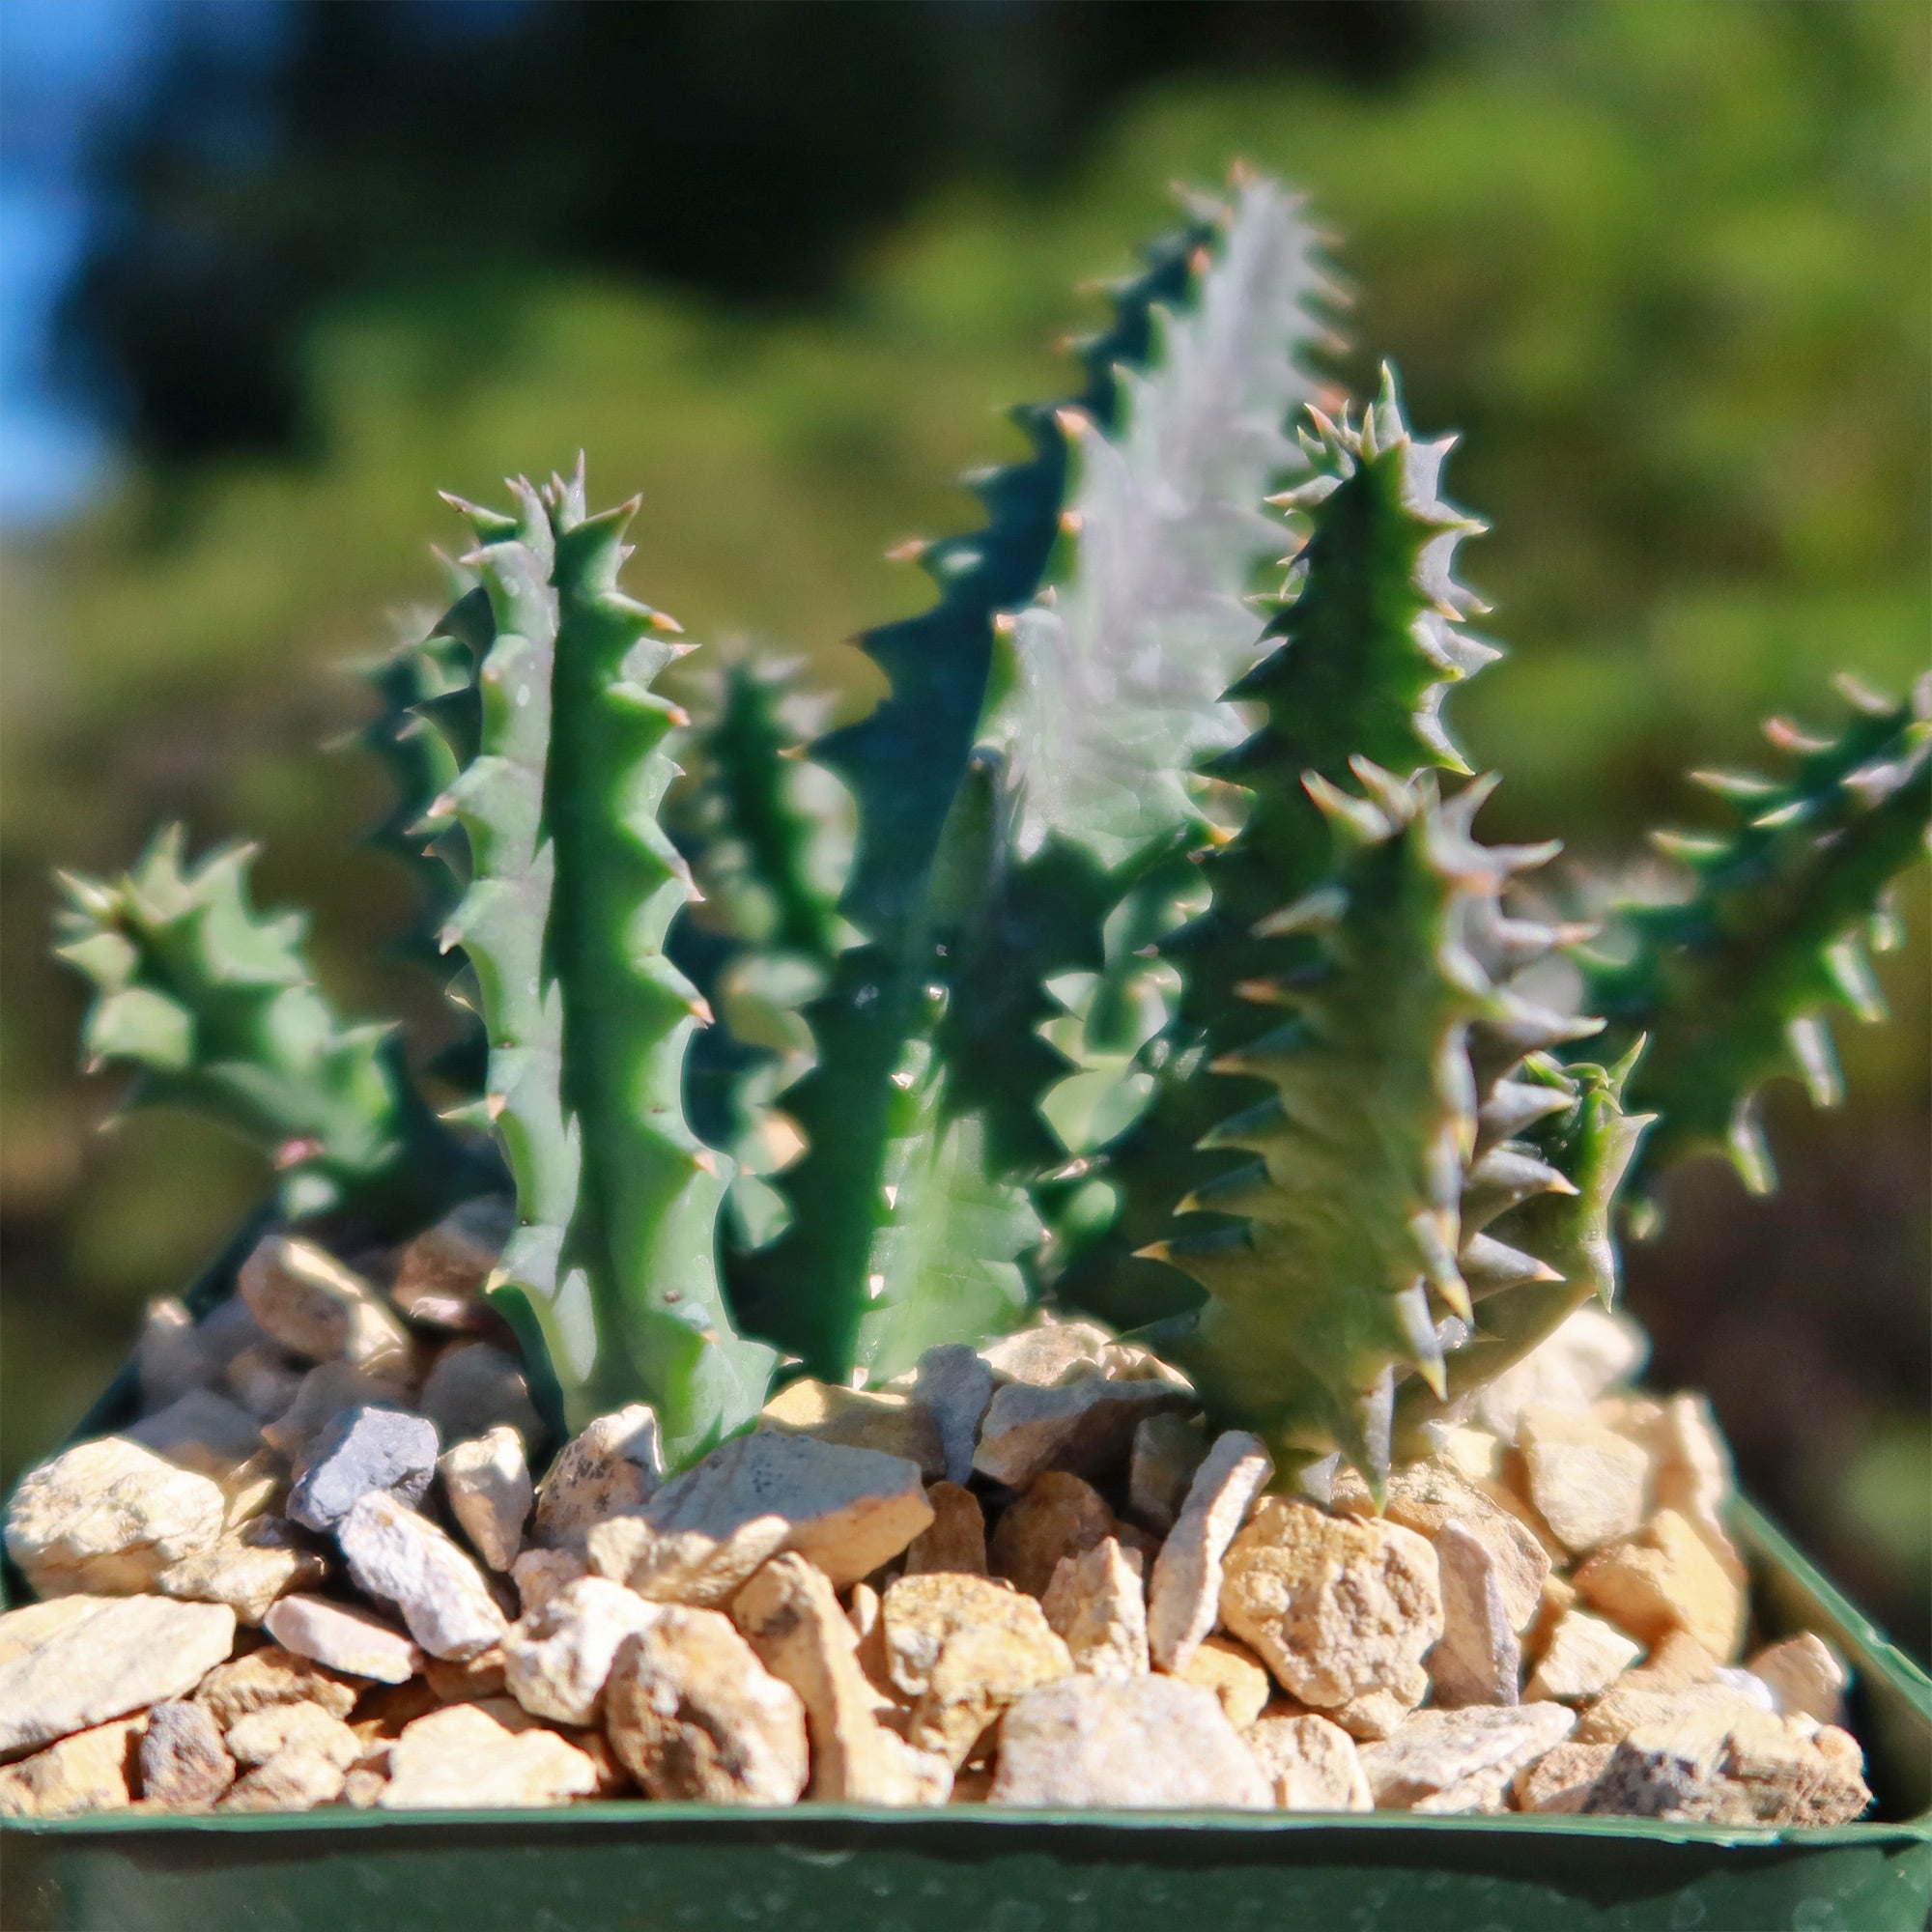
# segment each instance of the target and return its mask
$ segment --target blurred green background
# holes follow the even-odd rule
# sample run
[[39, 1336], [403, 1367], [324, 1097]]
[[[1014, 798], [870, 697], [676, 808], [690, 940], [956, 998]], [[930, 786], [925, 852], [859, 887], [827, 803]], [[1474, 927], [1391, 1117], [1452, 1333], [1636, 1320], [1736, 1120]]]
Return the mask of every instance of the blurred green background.
[[[380, 952], [404, 913], [404, 883], [354, 841], [384, 809], [380, 777], [341, 741], [365, 714], [345, 663], [383, 645], [440, 585], [423, 541], [458, 539], [436, 489], [489, 497], [504, 471], [554, 468], [587, 445], [594, 495], [642, 494], [632, 582], [701, 639], [738, 632], [794, 653], [852, 710], [877, 688], [845, 638], [927, 595], [883, 550], [972, 520], [955, 473], [1015, 450], [997, 408], [1065, 384], [1056, 337], [1097, 314], [1080, 280], [1120, 269], [1168, 215], [1171, 181], [1216, 182], [1238, 156], [1307, 187], [1357, 296], [1343, 376], [1359, 391], [1390, 355], [1422, 430], [1462, 429], [1450, 493], [1495, 526], [1465, 556], [1511, 654], [1459, 703], [1466, 739], [1511, 779], [1486, 821], [1493, 837], [1559, 835], [1579, 863], [1628, 863], [1648, 824], [1697, 821], [1686, 767], [1751, 758], [1762, 714], [1836, 719], [1826, 679], [1841, 666], [1896, 690], [1928, 657], [1932, 16], [1919, 1], [1402, 5], [286, 5], [239, 43], [220, 9], [176, 9], [138, 85], [90, 139], [89, 179], [106, 210], [65, 301], [60, 377], [112, 428], [117, 463], [76, 515], [8, 541], [0, 580], [4, 1046], [0, 1463], [7, 1478], [70, 1427], [127, 1349], [144, 1299], [174, 1287], [260, 1189], [248, 1157], [191, 1122], [146, 1117], [101, 1132], [115, 1095], [74, 1068], [80, 988], [44, 960], [50, 865], [119, 866], [160, 817], [185, 816], [198, 840], [259, 836], [263, 897], [311, 904], [325, 978], [352, 1009], [408, 1013], [430, 1042], [438, 999]], [[1749, 1484], [1904, 1641], [1925, 1652], [1932, 1551], [1932, 1431], [1927, 1422], [1928, 921], [1923, 870], [1907, 883], [1909, 944], [1885, 962], [1894, 1025], [1843, 1031], [1851, 1103], [1819, 1117], [1787, 1086], [1769, 1108], [1785, 1189], [1760, 1205], [1715, 1162], [1678, 1173], [1664, 1236], [1628, 1255], [1629, 1306], [1652, 1328], [1661, 1380], [1711, 1388]]]

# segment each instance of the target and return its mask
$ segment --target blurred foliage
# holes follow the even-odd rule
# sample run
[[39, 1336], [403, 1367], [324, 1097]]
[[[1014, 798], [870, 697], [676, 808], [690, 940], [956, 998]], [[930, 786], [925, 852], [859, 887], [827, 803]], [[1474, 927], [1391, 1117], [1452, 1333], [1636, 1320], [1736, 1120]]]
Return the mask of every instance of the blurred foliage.
[[304, 327], [325, 308], [404, 280], [471, 272], [479, 260], [646, 275], [765, 306], [834, 294], [860, 247], [947, 182], [1045, 180], [1083, 149], [1129, 90], [1158, 74], [1281, 66], [1374, 78], [1405, 70], [1436, 36], [1437, 11], [1394, 0], [1301, 0], [1290, 7], [1214, 0], [1103, 6], [1077, 0], [734, 0], [730, 7], [598, 0], [258, 0], [247, 10], [190, 0], [172, 56], [103, 153], [101, 174], [117, 211], [71, 292], [67, 366], [113, 405], [138, 448], [165, 459], [326, 439], [301, 360]]
[[[259, 1186], [245, 1157], [173, 1120], [92, 1134], [112, 1096], [78, 1081], [71, 1056], [82, 992], [43, 963], [48, 863], [125, 864], [152, 821], [183, 815], [200, 840], [247, 830], [267, 839], [259, 895], [314, 903], [322, 974], [349, 1010], [408, 1009], [434, 1039], [436, 989], [361, 942], [403, 923], [403, 877], [342, 840], [384, 809], [367, 762], [314, 749], [355, 727], [364, 700], [336, 666], [384, 639], [373, 612], [439, 587], [419, 538], [441, 527], [434, 488], [486, 495], [505, 469], [561, 465], [584, 442], [598, 489], [643, 492], [634, 583], [700, 638], [735, 631], [800, 652], [849, 710], [877, 689], [846, 635], [923, 601], [920, 580], [878, 563], [888, 542], [970, 522], [954, 472], [1015, 448], [995, 407], [1062, 385], [1054, 331], [1096, 317], [1066, 286], [1160, 224], [1165, 182], [1217, 177], [1240, 154], [1309, 187], [1362, 295], [1344, 376], [1359, 392], [1381, 354], [1398, 361], [1418, 429], [1462, 428], [1455, 488], [1496, 530], [1464, 555], [1512, 656], [1458, 702], [1462, 734], [1512, 773], [1485, 835], [1560, 834], [1583, 861], [1632, 854], [1646, 824], [1697, 822], [1687, 767], [1747, 760], [1764, 712], [1833, 721], [1826, 678], [1842, 666], [1896, 691], [1927, 654], [1932, 240], [1925, 10], [1870, 4], [1497, 6], [1433, 11], [1388, 61], [1359, 47], [1308, 72], [1187, 73], [1170, 45], [1109, 80], [1072, 65], [1096, 105], [1063, 142], [990, 139], [999, 165], [969, 165], [972, 126], [899, 169], [871, 149], [856, 212], [768, 301], [643, 234], [510, 259], [438, 249], [309, 290], [270, 333], [303, 403], [295, 448], [135, 468], [99, 514], [8, 559], [4, 579], [4, 1125], [7, 1467], [66, 1428], [126, 1345], [139, 1301], [181, 1276]], [[1664, 1236], [1629, 1257], [1630, 1304], [1656, 1333], [1660, 1378], [1712, 1387], [1749, 1483], [1912, 1644], [1927, 1647], [1926, 1430], [1927, 924], [1923, 874], [1911, 881], [1908, 948], [1881, 964], [1898, 1019], [1843, 1038], [1851, 1103], [1826, 1118], [1782, 1087], [1769, 1112], [1785, 1192], [1767, 1208], [1705, 1163], [1675, 1176]], [[682, 197], [718, 258], [756, 249], [772, 212], [708, 189], [719, 150], [707, 142], [627, 174], [620, 198]], [[305, 182], [351, 226], [390, 191], [381, 134], [346, 117], [304, 148]], [[668, 83], [633, 65], [608, 86], [640, 128]], [[472, 142], [443, 183], [487, 209], [497, 172]], [[581, 165], [563, 108], [542, 97], [558, 170]], [[1061, 99], [1035, 43], [1009, 91]]]

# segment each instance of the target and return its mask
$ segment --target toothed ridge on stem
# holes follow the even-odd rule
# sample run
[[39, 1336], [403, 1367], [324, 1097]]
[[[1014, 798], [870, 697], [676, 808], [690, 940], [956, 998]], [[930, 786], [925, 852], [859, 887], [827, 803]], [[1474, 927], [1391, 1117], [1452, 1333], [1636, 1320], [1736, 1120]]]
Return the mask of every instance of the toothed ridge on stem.
[[1280, 554], [1283, 532], [1263, 499], [1306, 473], [1310, 463], [1291, 429], [1318, 391], [1308, 351], [1330, 338], [1320, 309], [1338, 298], [1320, 262], [1301, 202], [1269, 180], [1254, 180], [1216, 217], [1216, 255], [1191, 306], [1154, 309], [1157, 350], [1146, 371], [1122, 370], [1116, 419], [1107, 429], [1074, 410], [1060, 416], [1070, 444], [1070, 509], [1049, 571], [1050, 587], [1018, 614], [1007, 634], [1010, 688], [986, 735], [1005, 752], [1018, 801], [1017, 850], [1027, 857], [1051, 837], [1082, 844], [1109, 870], [1201, 819], [1192, 772], [1204, 754], [1235, 745], [1244, 729], [1239, 713], [1220, 698], [1263, 648], [1247, 595]]
[[718, 1014], [719, 1023], [694, 1035], [686, 1066], [686, 1098], [692, 1124], [709, 1145], [729, 1152], [738, 1166], [727, 1198], [728, 1244], [737, 1251], [762, 1246], [783, 1229], [784, 1203], [764, 1176], [781, 1162], [791, 1138], [773, 1112], [774, 1093], [799, 1076], [811, 1043], [801, 1008], [822, 990], [834, 958], [851, 935], [836, 909], [838, 884], [850, 858], [838, 781], [800, 754], [827, 706], [797, 689], [798, 663], [759, 660], [742, 641], [723, 645], [720, 665], [695, 681], [694, 725], [684, 738], [692, 782], [672, 791], [667, 822], [702, 894], [701, 906], [671, 928], [670, 956]]
[[[469, 867], [460, 828], [435, 810], [460, 767], [452, 744], [474, 748], [477, 668], [489, 650], [493, 621], [487, 597], [458, 566], [447, 566], [458, 595], [425, 636], [398, 646], [363, 673], [381, 707], [360, 735], [362, 745], [384, 764], [395, 787], [395, 802], [367, 840], [404, 866], [416, 895], [418, 913], [395, 947], [401, 955], [448, 983], [452, 966], [439, 939], [467, 884]], [[456, 1036], [430, 1060], [428, 1070], [461, 1094], [474, 1098], [483, 1086], [489, 1049], [471, 1000], [457, 996], [452, 1003], [460, 1015]]]

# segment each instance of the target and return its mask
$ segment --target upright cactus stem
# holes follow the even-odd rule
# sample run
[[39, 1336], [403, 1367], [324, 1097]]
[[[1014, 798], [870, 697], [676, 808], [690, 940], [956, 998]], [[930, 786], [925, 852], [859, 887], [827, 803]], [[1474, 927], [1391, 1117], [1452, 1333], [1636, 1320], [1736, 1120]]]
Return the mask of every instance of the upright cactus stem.
[[1762, 1084], [1780, 1073], [1801, 1078], [1816, 1105], [1833, 1105], [1841, 1086], [1827, 1017], [1834, 1009], [1869, 1022], [1885, 1014], [1866, 951], [1892, 943], [1886, 895], [1894, 877], [1923, 851], [1932, 809], [1932, 673], [1901, 704], [1876, 696], [1852, 680], [1839, 681], [1856, 713], [1835, 739], [1813, 739], [1779, 722], [1766, 728], [1772, 744], [1794, 761], [1783, 782], [1749, 775], [1704, 773], [1698, 780], [1725, 802], [1732, 823], [1719, 836], [1659, 838], [1688, 868], [1691, 890], [1680, 902], [1624, 908], [1626, 955], [1584, 954], [1586, 1000], [1605, 1017], [1613, 1050], [1648, 1039], [1630, 1084], [1632, 1100], [1662, 1117], [1646, 1142], [1638, 1179], [1649, 1182], [1675, 1161], [1701, 1151], [1725, 1151], [1752, 1191], [1769, 1191], [1775, 1174], [1756, 1110]]
[[[1435, 1426], [1454, 1419], [1483, 1386], [1521, 1359], [1592, 1296], [1607, 1307], [1615, 1295], [1619, 1266], [1612, 1230], [1615, 1198], [1653, 1117], [1627, 1113], [1622, 1099], [1635, 1054], [1609, 1068], [1580, 1062], [1566, 1067], [1539, 1052], [1494, 1088], [1478, 1116], [1477, 1165], [1463, 1197], [1463, 1268], [1474, 1306], [1465, 1333], [1452, 1335], [1440, 1389], [1416, 1377], [1398, 1385], [1393, 1451], [1398, 1460], [1428, 1453]], [[1523, 1161], [1544, 1164], [1566, 1181], [1513, 1200], [1480, 1181], [1485, 1157], [1493, 1155], [1495, 1169], [1523, 1173]]]
[[[895, 1373], [904, 1338], [967, 1339], [975, 1315], [953, 1293], [959, 1281], [1014, 1283], [1032, 1218], [1020, 1191], [1060, 1151], [1039, 1117], [1040, 1100], [1069, 1066], [1035, 1031], [1051, 1017], [1050, 978], [1103, 964], [1102, 925], [1124, 889], [1109, 873], [1191, 812], [1174, 758], [1222, 733], [1217, 674], [1252, 638], [1240, 601], [1273, 546], [1257, 499], [1298, 456], [1282, 424], [1313, 385], [1299, 358], [1321, 329], [1307, 304], [1320, 286], [1296, 208], [1270, 184], [1247, 183], [1227, 206], [1198, 202], [1181, 232], [1149, 251], [1147, 271], [1114, 290], [1115, 324], [1080, 350], [1087, 381], [1075, 398], [1014, 412], [1034, 454], [975, 482], [989, 518], [980, 531], [919, 549], [941, 593], [930, 610], [861, 640], [891, 681], [890, 695], [869, 717], [814, 747], [858, 802], [858, 846], [842, 907], [865, 940], [839, 955], [824, 994], [807, 1009], [819, 1061], [781, 1100], [809, 1146], [780, 1181], [792, 1212], [785, 1236], [733, 1275], [749, 1321], [830, 1378]], [[931, 1082], [934, 1166], [901, 1180], [900, 1082]], [[1112, 829], [1090, 814], [1122, 803], [1119, 744], [1153, 807], [1145, 824]], [[876, 1266], [878, 1247], [925, 1261], [919, 1268]]]
[[1111, 871], [1202, 825], [1198, 762], [1239, 742], [1243, 721], [1221, 696], [1260, 655], [1259, 626], [1248, 600], [1279, 557], [1285, 534], [1263, 499], [1307, 475], [1310, 462], [1293, 430], [1319, 389], [1309, 352], [1337, 344], [1322, 316], [1339, 295], [1322, 270], [1299, 203], [1271, 183], [1248, 181], [1225, 210], [1203, 205], [1213, 234], [1188, 305], [1156, 309], [1155, 343], [1144, 368], [1121, 370], [1111, 417], [1070, 407], [1056, 418], [1068, 440], [1068, 505], [1039, 596], [999, 625], [1004, 685], [985, 732], [1009, 762], [1022, 856], [1056, 838], [1085, 850]]
[[1182, 980], [1178, 1012], [1140, 1055], [1152, 1086], [1147, 1110], [1092, 1161], [1096, 1178], [1115, 1191], [1116, 1211], [1071, 1245], [1057, 1277], [1056, 1292], [1070, 1302], [1128, 1326], [1180, 1311], [1196, 1297], [1179, 1275], [1138, 1258], [1144, 1244], [1163, 1236], [1174, 1206], [1227, 1164], [1200, 1139], [1241, 1096], [1262, 1097], [1260, 1086], [1200, 1077], [1206, 1062], [1237, 1048], [1261, 1024], [1239, 990], [1246, 981], [1282, 971], [1307, 939], [1257, 936], [1262, 920], [1322, 882], [1332, 857], [1332, 828], [1303, 783], [1306, 773], [1347, 786], [1359, 755], [1406, 780], [1425, 770], [1467, 771], [1439, 716], [1450, 689], [1500, 654], [1466, 627], [1482, 604], [1452, 573], [1457, 546], [1483, 526], [1442, 498], [1439, 472], [1453, 439], [1419, 440], [1405, 419], [1393, 373], [1384, 370], [1381, 392], [1358, 422], [1311, 414], [1306, 477], [1280, 500], [1304, 522], [1289, 581], [1253, 651], [1257, 661], [1227, 692], [1223, 711], [1238, 724], [1243, 704], [1261, 708], [1261, 722], [1205, 769], [1243, 797], [1239, 836], [1208, 842], [1200, 867], [1211, 902], [1161, 947]]
[[1539, 1008], [1512, 989], [1511, 979], [1559, 942], [1558, 930], [1502, 918], [1500, 895], [1513, 875], [1548, 858], [1550, 848], [1485, 848], [1469, 832], [1486, 784], [1440, 804], [1433, 777], [1406, 784], [1362, 759], [1354, 774], [1369, 796], [1357, 799], [1313, 775], [1306, 787], [1339, 855], [1327, 880], [1258, 924], [1257, 939], [1300, 938], [1292, 972], [1244, 982], [1240, 997], [1290, 1017], [1214, 1063], [1205, 1073], [1239, 1074], [1270, 1091], [1208, 1135], [1208, 1147], [1245, 1154], [1179, 1205], [1224, 1218], [1219, 1226], [1179, 1232], [1152, 1251], [1201, 1284], [1207, 1306], [1154, 1331], [1195, 1379], [1213, 1417], [1262, 1431], [1283, 1453], [1310, 1461], [1337, 1448], [1378, 1487], [1388, 1468], [1398, 1374], [1415, 1375], [1438, 1400], [1448, 1395], [1447, 1357], [1474, 1321], [1476, 1300], [1557, 1281], [1559, 1269], [1490, 1230], [1502, 1214], [1539, 1197], [1576, 1195], [1577, 1184], [1513, 1135], [1488, 1137], [1546, 1110], [1538, 1095], [1508, 1078], [1526, 1055], [1595, 1028]]
[[709, 1012], [665, 955], [666, 927], [692, 895], [688, 872], [656, 817], [674, 770], [664, 745], [684, 715], [649, 686], [682, 650], [673, 622], [617, 590], [622, 532], [635, 507], [589, 516], [581, 469], [542, 491], [513, 483], [514, 517], [465, 507], [479, 543], [470, 558], [495, 613], [494, 638], [477, 672], [482, 715], [477, 748], [447, 791], [442, 807], [467, 832], [474, 876], [444, 935], [474, 966], [491, 1045], [483, 1111], [497, 1130], [516, 1180], [519, 1227], [493, 1278], [492, 1293], [541, 1349], [570, 1428], [642, 1392], [657, 1407], [669, 1457], [686, 1462], [748, 1421], [762, 1406], [773, 1355], [734, 1335], [718, 1287], [714, 1229], [727, 1171], [685, 1124], [681, 1094], [685, 1044]]
[[254, 848], [228, 844], [188, 865], [184, 832], [177, 826], [163, 830], [129, 872], [116, 882], [65, 874], [58, 955], [92, 980], [98, 992], [82, 1035], [91, 1065], [130, 1067], [129, 1106], [180, 1107], [208, 1115], [255, 1144], [279, 1173], [279, 1207], [291, 1219], [342, 1209], [387, 1236], [413, 1233], [457, 1200], [489, 1186], [494, 1171], [438, 1122], [410, 1082], [392, 1027], [344, 1025], [320, 990], [302, 951], [306, 921], [298, 913], [258, 917], [249, 904], [247, 874]]
[[362, 745], [384, 766], [396, 792], [389, 810], [369, 836], [369, 843], [397, 861], [411, 874], [424, 915], [400, 945], [406, 955], [441, 966], [441, 951], [437, 936], [462, 890], [462, 870], [425, 836], [421, 822], [456, 774], [458, 763], [444, 735], [430, 724], [424, 707], [447, 704], [460, 694], [471, 694], [474, 665], [487, 652], [491, 618], [487, 597], [478, 589], [467, 587], [425, 637], [399, 644], [363, 672], [379, 709], [361, 734]]
[[685, 1093], [693, 1124], [709, 1145], [731, 1151], [740, 1163], [727, 1204], [734, 1248], [763, 1246], [783, 1223], [783, 1202], [760, 1176], [781, 1161], [791, 1138], [773, 1115], [773, 1094], [797, 1076], [811, 1042], [800, 1008], [823, 989], [836, 956], [851, 936], [836, 906], [850, 839], [836, 781], [802, 755], [825, 707], [795, 688], [796, 664], [758, 660], [743, 645], [728, 647], [694, 699], [695, 723], [686, 740], [694, 781], [673, 795], [669, 828], [691, 866], [704, 902], [670, 934], [671, 954], [722, 1021], [693, 1037]]

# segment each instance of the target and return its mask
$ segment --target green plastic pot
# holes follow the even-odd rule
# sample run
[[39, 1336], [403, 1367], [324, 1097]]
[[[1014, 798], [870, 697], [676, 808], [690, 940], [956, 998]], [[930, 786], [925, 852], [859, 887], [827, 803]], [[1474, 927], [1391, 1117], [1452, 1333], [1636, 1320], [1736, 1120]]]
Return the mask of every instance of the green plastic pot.
[[[1827, 1584], [1751, 1505], [1739, 1501], [1729, 1525], [1753, 1573], [1757, 1617], [1768, 1636], [1813, 1629], [1835, 1643], [1855, 1670], [1852, 1724], [1867, 1749], [1875, 1820], [1824, 1831], [1746, 1830], [1613, 1818], [1021, 1811], [963, 1806], [931, 1813], [806, 1804], [776, 1812], [620, 1801], [552, 1809], [399, 1815], [377, 1811], [224, 1817], [106, 1816], [0, 1823], [0, 1932], [1924, 1932], [1932, 1918], [1932, 1682]], [[75, 1435], [107, 1434], [133, 1412], [134, 1380], [125, 1372]], [[246, 1228], [187, 1297], [199, 1308], [224, 1293], [254, 1232]]]

